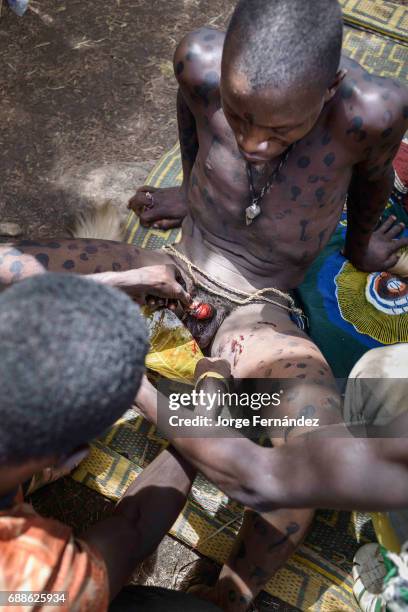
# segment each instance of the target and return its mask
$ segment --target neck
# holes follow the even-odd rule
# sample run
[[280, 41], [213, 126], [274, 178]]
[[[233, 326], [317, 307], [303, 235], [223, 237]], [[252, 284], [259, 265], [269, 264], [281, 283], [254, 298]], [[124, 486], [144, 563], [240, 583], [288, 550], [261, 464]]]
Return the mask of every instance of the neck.
[[269, 175], [271, 171], [275, 168], [279, 160], [274, 159], [264, 163], [250, 164], [248, 161], [247, 163], [253, 175], [261, 177], [259, 176]]
[[264, 187], [268, 188], [277, 178], [281, 170], [285, 165], [294, 145], [292, 145], [286, 150], [280, 156], [269, 161], [264, 164], [251, 164], [247, 161], [247, 172], [251, 191], [253, 196], [255, 191], [259, 191]]

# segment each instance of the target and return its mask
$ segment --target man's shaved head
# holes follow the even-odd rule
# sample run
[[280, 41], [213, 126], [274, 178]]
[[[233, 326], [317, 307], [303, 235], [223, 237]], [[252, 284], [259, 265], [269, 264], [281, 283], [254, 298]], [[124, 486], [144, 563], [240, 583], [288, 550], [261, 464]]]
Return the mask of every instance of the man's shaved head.
[[342, 12], [337, 0], [240, 0], [233, 14], [228, 28], [224, 47], [223, 70], [242, 74], [252, 90], [270, 89], [295, 92], [308, 91], [311, 87], [325, 91], [334, 81], [339, 67], [342, 42]]

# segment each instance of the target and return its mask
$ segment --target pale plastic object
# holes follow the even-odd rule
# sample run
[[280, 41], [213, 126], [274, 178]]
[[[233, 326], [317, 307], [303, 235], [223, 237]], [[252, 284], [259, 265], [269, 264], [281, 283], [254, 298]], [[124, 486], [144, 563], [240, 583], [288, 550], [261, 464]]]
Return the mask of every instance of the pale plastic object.
[[386, 271], [393, 274], [394, 274], [403, 278], [408, 278], [408, 249], [401, 249], [398, 254], [399, 259], [396, 265], [391, 268]]

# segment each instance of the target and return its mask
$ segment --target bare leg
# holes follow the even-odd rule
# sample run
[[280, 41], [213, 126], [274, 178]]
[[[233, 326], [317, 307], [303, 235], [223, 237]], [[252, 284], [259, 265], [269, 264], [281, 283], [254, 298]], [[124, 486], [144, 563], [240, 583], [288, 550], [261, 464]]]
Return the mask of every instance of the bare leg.
[[218, 582], [210, 597], [217, 604], [225, 611], [245, 611], [256, 596], [263, 588], [276, 571], [282, 566], [293, 553], [304, 538], [313, 517], [313, 510], [278, 510], [267, 515], [260, 515], [247, 509], [244, 516], [244, 522], [228, 560], [222, 569]]
[[[303, 416], [319, 418], [321, 425], [340, 421], [340, 402], [331, 372], [321, 353], [308, 337], [296, 327], [284, 310], [271, 306], [254, 305], [236, 310], [220, 327], [212, 348], [212, 355], [230, 360], [233, 375], [237, 378], [277, 378], [284, 387], [287, 378], [288, 392], [283, 394], [281, 405], [268, 416], [293, 418]], [[312, 510], [285, 510], [281, 509], [261, 516], [251, 512], [247, 514], [236, 544], [227, 562], [223, 568], [212, 596], [223, 609], [229, 612], [245, 611], [253, 599], [277, 570], [287, 561], [306, 534], [313, 517]], [[274, 444], [290, 443], [292, 436], [301, 433], [289, 428], [285, 431], [271, 433]]]

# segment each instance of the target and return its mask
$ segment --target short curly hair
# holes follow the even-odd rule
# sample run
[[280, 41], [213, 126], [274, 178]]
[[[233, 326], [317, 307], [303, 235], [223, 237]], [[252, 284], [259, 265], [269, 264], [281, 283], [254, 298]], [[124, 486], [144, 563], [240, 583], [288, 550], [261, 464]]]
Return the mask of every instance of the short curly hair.
[[15, 285], [0, 294], [0, 344], [1, 348], [0, 371], [0, 462], [18, 464], [31, 459], [65, 455], [101, 434], [130, 407], [139, 387], [144, 370], [144, 362], [148, 347], [147, 330], [138, 308], [126, 295], [116, 290], [77, 276], [50, 273], [33, 277]]
[[341, 8], [337, 0], [239, 0], [228, 27], [224, 48], [224, 66], [230, 65], [231, 69], [243, 72], [254, 90], [259, 90], [270, 87], [286, 90], [304, 91], [310, 84], [323, 90], [329, 87], [334, 80], [340, 63], [343, 31]]

